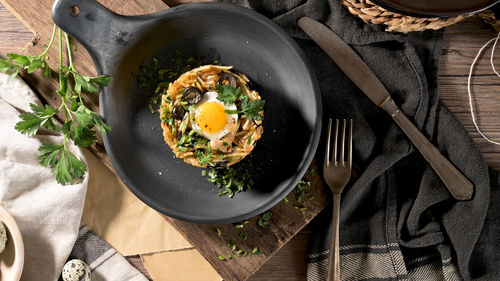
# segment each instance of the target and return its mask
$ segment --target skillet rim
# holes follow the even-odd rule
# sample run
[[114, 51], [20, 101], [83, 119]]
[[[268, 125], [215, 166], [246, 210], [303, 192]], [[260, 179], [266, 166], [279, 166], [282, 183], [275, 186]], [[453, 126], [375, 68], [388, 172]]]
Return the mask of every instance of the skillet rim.
[[[318, 81], [316, 75], [308, 58], [295, 40], [285, 31], [279, 26], [263, 15], [253, 10], [243, 7], [231, 4], [207, 2], [199, 3], [188, 3], [151, 14], [135, 16], [119, 16], [124, 20], [135, 18], [145, 20], [155, 20], [171, 13], [188, 9], [214, 9], [226, 11], [230, 13], [245, 14], [254, 20], [262, 22], [264, 26], [281, 35], [290, 48], [298, 55], [304, 65], [313, 87], [313, 95], [316, 101], [316, 110], [315, 125], [311, 132], [311, 137], [309, 137], [309, 144], [306, 148], [306, 156], [302, 157], [298, 171], [288, 186], [284, 188], [270, 200], [266, 202], [261, 206], [243, 214], [237, 215], [221, 216], [214, 218], [202, 218], [175, 211], [155, 201], [154, 198], [145, 195], [140, 187], [133, 183], [121, 167], [123, 165], [117, 161], [112, 150], [106, 148], [111, 147], [108, 140], [109, 135], [102, 135], [105, 148], [111, 163], [117, 174], [131, 192], [147, 205], [162, 214], [178, 220], [201, 224], [227, 224], [240, 221], [254, 217], [272, 208], [277, 204], [294, 189], [309, 167], [315, 155], [320, 140], [323, 114], [322, 105], [322, 99]], [[104, 87], [99, 96], [99, 111], [105, 121], [107, 115], [104, 109], [104, 104], [103, 100], [108, 93], [109, 87]], [[102, 61], [97, 61], [95, 64], [101, 74]]]

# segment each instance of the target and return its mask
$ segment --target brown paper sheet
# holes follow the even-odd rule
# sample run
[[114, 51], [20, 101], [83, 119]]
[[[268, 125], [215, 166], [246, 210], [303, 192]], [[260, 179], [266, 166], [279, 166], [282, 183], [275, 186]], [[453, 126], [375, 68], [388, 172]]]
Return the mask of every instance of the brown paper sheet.
[[[94, 232], [105, 240], [122, 255], [134, 255], [192, 248], [190, 244], [163, 218], [155, 211], [146, 205], [130, 192], [118, 177], [114, 174], [89, 151], [84, 150], [85, 156], [88, 162], [90, 177], [87, 191], [87, 195], [82, 219]], [[169, 264], [163, 261], [163, 265]]]
[[213, 268], [201, 255], [196, 249], [186, 249], [186, 250], [162, 252], [160, 253], [148, 254], [140, 255], [145, 267], [153, 279], [155, 281], [221, 281], [222, 279], [219, 275]]

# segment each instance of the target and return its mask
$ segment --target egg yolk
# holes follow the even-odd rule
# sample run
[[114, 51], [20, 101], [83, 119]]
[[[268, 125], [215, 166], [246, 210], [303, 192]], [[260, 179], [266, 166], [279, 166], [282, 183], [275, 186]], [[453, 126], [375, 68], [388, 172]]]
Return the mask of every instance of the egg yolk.
[[214, 102], [208, 102], [201, 105], [196, 111], [195, 117], [195, 121], [202, 131], [209, 133], [213, 133], [221, 131], [225, 127], [227, 120], [227, 115], [224, 106], [218, 103]]

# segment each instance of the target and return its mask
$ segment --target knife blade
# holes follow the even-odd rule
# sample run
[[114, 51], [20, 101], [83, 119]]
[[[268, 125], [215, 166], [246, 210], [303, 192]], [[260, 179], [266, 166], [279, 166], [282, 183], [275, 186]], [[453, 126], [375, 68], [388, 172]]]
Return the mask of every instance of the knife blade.
[[387, 89], [375, 74], [356, 52], [330, 29], [326, 26], [311, 18], [307, 17], [302, 17], [298, 22], [299, 27], [314, 41], [322, 48], [325, 52], [354, 83], [368, 97], [391, 116], [420, 152], [424, 158], [431, 166], [440, 178], [453, 197], [458, 200], [468, 200], [472, 198], [474, 187], [472, 183], [447, 159], [438, 150], [413, 124], [396, 105]]

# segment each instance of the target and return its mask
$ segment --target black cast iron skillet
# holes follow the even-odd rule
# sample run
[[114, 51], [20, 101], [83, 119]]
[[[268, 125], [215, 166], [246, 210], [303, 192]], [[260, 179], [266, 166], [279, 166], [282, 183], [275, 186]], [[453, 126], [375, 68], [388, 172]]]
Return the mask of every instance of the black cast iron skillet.
[[373, 3], [392, 11], [402, 14], [419, 17], [447, 17], [477, 12], [490, 7], [499, 2], [499, 0], [372, 0]]
[[[187, 4], [153, 14], [131, 17], [114, 14], [94, 0], [57, 0], [53, 6], [52, 15], [54, 22], [84, 45], [92, 56], [99, 74], [110, 74], [114, 81], [102, 90], [100, 96], [100, 113], [113, 130], [104, 136], [105, 147], [114, 168], [131, 191], [148, 205], [166, 215], [191, 222], [216, 224], [240, 221], [262, 213], [283, 199], [295, 186], [305, 173], [313, 157], [320, 137], [321, 119], [321, 103], [318, 85], [310, 65], [298, 45], [280, 28], [262, 15], [241, 7], [211, 3]], [[186, 164], [180, 159], [176, 159], [168, 146], [164, 143], [158, 115], [150, 112], [148, 95], [138, 86], [132, 73], [137, 73], [141, 64], [155, 56], [161, 63], [175, 57], [177, 51], [203, 57], [209, 62], [218, 59], [225, 65], [233, 65], [235, 69], [247, 75], [266, 102], [263, 138], [258, 143], [253, 152], [240, 163], [254, 175], [255, 188], [232, 198], [217, 195], [219, 189], [201, 176], [201, 169]], [[73, 17], [69, 10], [78, 5], [79, 14]]]

